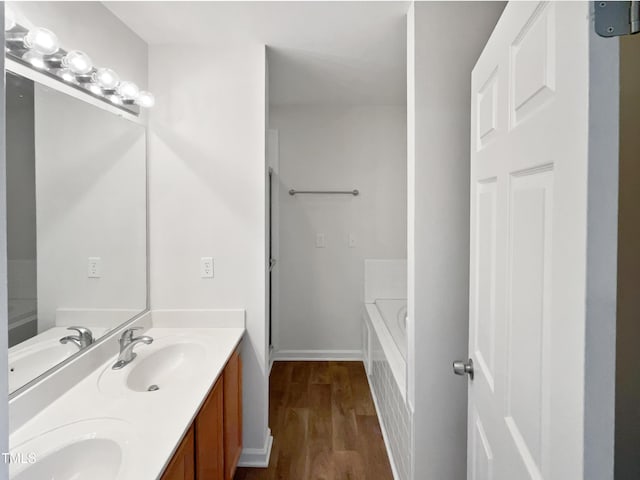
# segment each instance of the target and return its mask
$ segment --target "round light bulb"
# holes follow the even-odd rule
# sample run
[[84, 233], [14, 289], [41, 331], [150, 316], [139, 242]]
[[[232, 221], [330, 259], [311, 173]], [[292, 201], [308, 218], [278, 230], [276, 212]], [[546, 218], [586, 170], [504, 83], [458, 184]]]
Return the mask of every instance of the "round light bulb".
[[38, 69], [45, 69], [46, 65], [44, 60], [43, 55], [31, 50], [26, 52], [22, 57], [22, 59], [29, 63], [34, 67]]
[[5, 31], [8, 31], [14, 28], [16, 25], [15, 13], [13, 11], [10, 7], [5, 6]]
[[83, 52], [76, 50], [68, 52], [62, 59], [62, 64], [74, 73], [80, 75], [89, 73], [93, 69], [93, 65], [91, 60], [89, 56]]
[[75, 83], [76, 79], [75, 76], [71, 70], [65, 68], [58, 71], [58, 76], [62, 78], [65, 82]]
[[111, 102], [117, 105], [122, 105], [122, 100], [119, 96], [115, 95], [113, 95], [109, 97], [109, 98]]
[[138, 97], [136, 101], [136, 103], [142, 107], [146, 108], [150, 108], [154, 106], [155, 104], [155, 98], [153, 94], [147, 91], [140, 91]]
[[92, 76], [93, 81], [99, 85], [104, 89], [110, 90], [114, 90], [118, 86], [119, 82], [119, 78], [118, 74], [114, 71], [108, 68], [99, 68]]
[[129, 81], [123, 81], [118, 85], [117, 89], [117, 93], [125, 100], [136, 100], [139, 94], [139, 90], [138, 86], [134, 83]]
[[89, 90], [93, 93], [97, 95], [101, 95], [103, 93], [101, 88], [99, 85], [95, 84], [91, 84], [89, 87]]
[[59, 47], [59, 42], [57, 36], [51, 31], [45, 28], [37, 27], [27, 33], [24, 39], [25, 46], [31, 50], [42, 55], [51, 55], [58, 51]]

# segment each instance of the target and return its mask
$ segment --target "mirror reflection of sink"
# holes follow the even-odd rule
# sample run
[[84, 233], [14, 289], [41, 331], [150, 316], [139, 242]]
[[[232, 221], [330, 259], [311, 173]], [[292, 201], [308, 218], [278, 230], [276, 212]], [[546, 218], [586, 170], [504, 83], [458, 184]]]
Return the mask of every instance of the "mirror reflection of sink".
[[[72, 343], [61, 344], [59, 340], [63, 337], [75, 333], [62, 326], [56, 326], [41, 333], [9, 349], [8, 358], [8, 365], [9, 393], [13, 392], [32, 380], [80, 351], [78, 347]], [[109, 331], [106, 327], [91, 327], [95, 339], [98, 339]]]
[[206, 363], [207, 349], [202, 343], [188, 338], [172, 337], [164, 337], [155, 340], [150, 346], [140, 345], [137, 351], [139, 356], [121, 370], [112, 370], [109, 365], [101, 375], [98, 381], [100, 390], [104, 392], [120, 392], [124, 391], [143, 392], [152, 392], [175, 388], [194, 376]]
[[78, 347], [71, 343], [62, 344], [56, 339], [52, 339], [32, 346], [9, 356], [9, 391], [12, 392], [21, 386], [27, 383], [47, 370], [68, 358], [79, 351]]
[[121, 420], [105, 418], [81, 421], [63, 426], [45, 433], [11, 449], [10, 479], [14, 480], [73, 479], [112, 480], [121, 477], [126, 466], [133, 438], [129, 424]]

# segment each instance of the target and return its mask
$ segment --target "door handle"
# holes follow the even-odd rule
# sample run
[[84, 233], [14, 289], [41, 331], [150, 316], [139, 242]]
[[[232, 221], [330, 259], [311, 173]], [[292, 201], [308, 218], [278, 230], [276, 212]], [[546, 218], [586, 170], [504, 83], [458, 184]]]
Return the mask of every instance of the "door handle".
[[474, 368], [472, 359], [468, 359], [468, 362], [462, 361], [453, 361], [453, 370], [454, 374], [462, 376], [469, 375], [469, 377], [472, 381], [474, 378]]
[[269, 271], [272, 271], [275, 266], [277, 262], [278, 261], [274, 258], [271, 258], [269, 261]]

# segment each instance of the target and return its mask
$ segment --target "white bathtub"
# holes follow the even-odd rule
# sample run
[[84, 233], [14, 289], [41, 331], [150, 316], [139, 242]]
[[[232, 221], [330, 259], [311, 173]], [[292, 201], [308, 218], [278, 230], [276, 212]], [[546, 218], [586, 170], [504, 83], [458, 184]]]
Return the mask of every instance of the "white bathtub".
[[376, 299], [374, 303], [379, 311], [384, 322], [393, 340], [397, 346], [403, 358], [406, 362], [407, 352], [407, 336], [406, 327], [407, 299]]
[[370, 386], [395, 478], [408, 478], [411, 462], [411, 434], [413, 422], [412, 413], [407, 402], [407, 358], [408, 342], [406, 313], [407, 301], [407, 259], [365, 259], [365, 280], [362, 331], [363, 359]]
[[387, 364], [396, 382], [403, 399], [406, 399], [407, 338], [406, 329], [406, 299], [377, 299], [370, 303], [365, 303], [363, 319], [363, 354], [366, 372], [371, 375], [376, 362]]

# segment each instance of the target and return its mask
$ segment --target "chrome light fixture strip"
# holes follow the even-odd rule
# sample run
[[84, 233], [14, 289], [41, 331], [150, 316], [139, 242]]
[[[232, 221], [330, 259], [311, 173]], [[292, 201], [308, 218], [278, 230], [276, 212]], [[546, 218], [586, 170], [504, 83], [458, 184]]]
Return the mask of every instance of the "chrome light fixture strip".
[[[141, 101], [139, 106], [134, 99], [122, 97], [116, 88], [108, 89], [103, 88], [94, 81], [94, 74], [99, 69], [93, 66], [89, 72], [80, 74], [73, 73], [62, 61], [69, 51], [59, 48], [52, 54], [41, 54], [34, 52], [26, 45], [24, 40], [30, 30], [19, 24], [14, 24], [14, 26], [5, 32], [5, 51], [6, 57], [31, 69], [39, 72], [64, 84], [72, 87], [94, 98], [114, 107], [135, 115], [140, 115], [140, 105], [147, 107], [153, 106], [153, 96], [147, 92], [141, 92], [152, 99], [151, 104], [147, 105]], [[30, 55], [35, 57], [31, 60], [27, 59]], [[124, 81], [119, 83], [132, 83]]]

